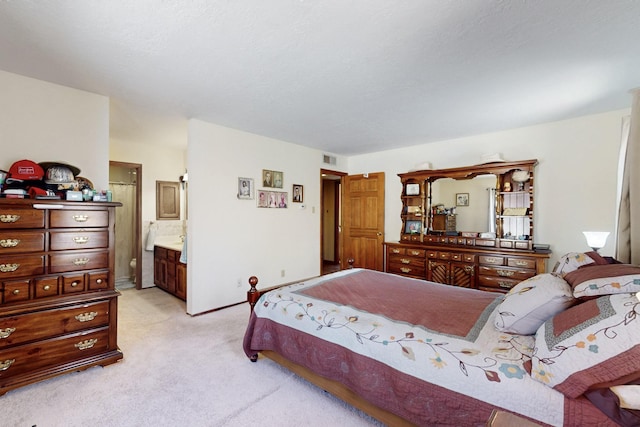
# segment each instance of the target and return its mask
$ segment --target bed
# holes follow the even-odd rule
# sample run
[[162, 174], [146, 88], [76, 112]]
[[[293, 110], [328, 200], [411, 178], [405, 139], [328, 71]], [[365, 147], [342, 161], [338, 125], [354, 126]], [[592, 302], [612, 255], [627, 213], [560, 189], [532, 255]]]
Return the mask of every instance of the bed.
[[257, 291], [255, 278], [248, 296], [252, 311], [243, 344], [246, 355], [255, 362], [259, 352], [389, 425], [485, 425], [496, 410], [510, 413], [542, 425], [617, 425], [611, 419], [634, 419], [636, 411], [615, 407], [618, 414], [604, 413], [598, 399], [611, 403], [616, 397], [593, 397], [588, 393], [614, 385], [628, 384], [640, 376], [640, 303], [634, 292], [640, 291], [640, 269], [623, 271], [618, 267], [599, 275], [624, 274], [625, 285], [606, 277], [594, 286], [593, 278], [573, 277], [591, 267], [604, 267], [585, 254], [568, 254], [551, 273], [540, 275], [519, 284], [506, 295], [444, 285], [365, 269], [349, 269], [267, 291]]

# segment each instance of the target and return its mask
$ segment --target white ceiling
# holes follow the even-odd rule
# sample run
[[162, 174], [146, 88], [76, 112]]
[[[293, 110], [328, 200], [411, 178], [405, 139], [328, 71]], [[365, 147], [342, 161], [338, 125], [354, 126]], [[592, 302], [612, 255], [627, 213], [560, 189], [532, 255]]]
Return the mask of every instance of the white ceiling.
[[112, 102], [111, 134], [117, 138], [135, 138], [151, 130], [159, 143], [183, 142], [186, 118], [198, 119], [336, 153], [350, 155], [530, 125], [630, 107], [630, 89], [640, 86], [640, 0], [133, 0], [0, 0], [0, 69], [109, 96]]

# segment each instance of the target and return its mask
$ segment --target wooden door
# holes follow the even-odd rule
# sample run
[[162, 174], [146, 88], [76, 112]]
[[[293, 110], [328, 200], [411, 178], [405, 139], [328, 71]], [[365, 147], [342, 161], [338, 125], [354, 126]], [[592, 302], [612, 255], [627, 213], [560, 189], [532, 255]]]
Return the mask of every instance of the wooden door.
[[349, 258], [354, 260], [353, 266], [381, 271], [384, 269], [384, 213], [385, 203], [384, 199], [385, 177], [383, 172], [360, 175], [350, 175], [343, 178], [342, 192], [343, 214], [343, 247], [341, 259], [341, 269], [349, 268]]

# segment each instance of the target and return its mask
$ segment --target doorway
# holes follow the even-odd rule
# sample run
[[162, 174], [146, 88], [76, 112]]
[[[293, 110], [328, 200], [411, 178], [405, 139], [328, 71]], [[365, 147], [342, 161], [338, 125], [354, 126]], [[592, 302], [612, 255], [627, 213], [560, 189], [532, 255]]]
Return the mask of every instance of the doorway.
[[347, 175], [345, 173], [321, 169], [321, 201], [320, 205], [321, 213], [321, 271], [323, 275], [340, 270], [341, 248], [341, 187], [342, 177]]
[[122, 203], [121, 207], [116, 208], [116, 225], [117, 229], [115, 245], [116, 251], [114, 272], [116, 288], [121, 289], [132, 288], [141, 289], [142, 273], [141, 214], [141, 190], [142, 164], [110, 161], [109, 166], [109, 189], [112, 193], [112, 201]]

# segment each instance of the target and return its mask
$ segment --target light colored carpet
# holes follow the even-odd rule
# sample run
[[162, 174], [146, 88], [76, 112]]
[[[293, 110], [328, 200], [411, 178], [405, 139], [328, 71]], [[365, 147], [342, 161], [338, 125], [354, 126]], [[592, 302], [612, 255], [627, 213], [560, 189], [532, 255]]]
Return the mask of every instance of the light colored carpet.
[[242, 352], [242, 340], [249, 313], [247, 303], [196, 317], [185, 314], [184, 303], [156, 288], [139, 290], [129, 289], [123, 291], [119, 301], [119, 344], [125, 358], [116, 364], [68, 374], [11, 391], [0, 397], [0, 425], [20, 427], [127, 426], [229, 426], [265, 425], [270, 426], [381, 426], [381, 424], [267, 359], [252, 364]]

